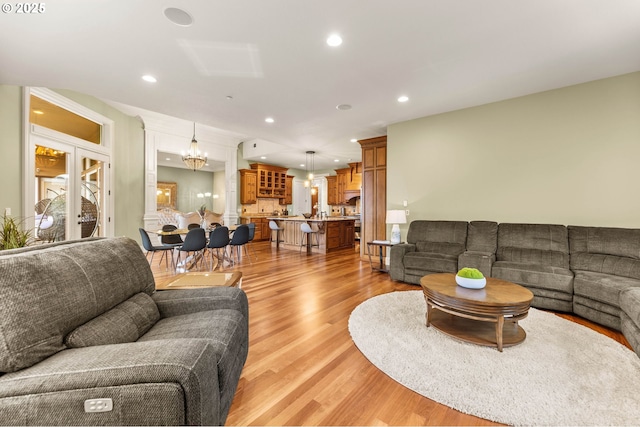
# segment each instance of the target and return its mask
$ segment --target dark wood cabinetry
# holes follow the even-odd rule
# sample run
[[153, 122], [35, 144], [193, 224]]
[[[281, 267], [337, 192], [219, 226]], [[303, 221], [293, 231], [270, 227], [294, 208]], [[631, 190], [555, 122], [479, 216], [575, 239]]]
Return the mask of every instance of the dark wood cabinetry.
[[326, 176], [327, 184], [327, 205], [338, 205], [338, 181], [337, 183], [338, 177], [336, 176]]
[[[373, 138], [359, 141], [362, 148], [362, 217], [361, 240], [367, 242], [386, 239], [386, 172], [386, 152], [387, 136]], [[361, 246], [361, 254], [364, 252]]]
[[327, 235], [326, 240], [326, 244], [327, 250], [337, 249], [342, 248], [353, 247], [354, 243], [354, 221], [327, 221], [326, 230]]
[[337, 175], [334, 178], [333, 176], [327, 177], [328, 189], [327, 203], [330, 205], [350, 204], [349, 200], [360, 196], [360, 194], [362, 183], [362, 163], [349, 163], [349, 167], [335, 170]]
[[264, 217], [241, 217], [240, 222], [242, 224], [255, 223], [255, 228], [254, 241], [268, 240], [270, 239], [270, 235], [269, 220]]
[[240, 199], [242, 204], [253, 204], [257, 203], [257, 172], [254, 170], [246, 170], [242, 169], [244, 170], [240, 170], [241, 178], [241, 195]]
[[279, 204], [292, 204], [293, 200], [293, 177], [286, 174], [288, 169], [276, 166], [259, 163], [250, 164], [251, 169], [243, 169], [239, 170], [241, 177], [241, 204], [253, 204], [257, 203], [257, 198], [279, 198]]

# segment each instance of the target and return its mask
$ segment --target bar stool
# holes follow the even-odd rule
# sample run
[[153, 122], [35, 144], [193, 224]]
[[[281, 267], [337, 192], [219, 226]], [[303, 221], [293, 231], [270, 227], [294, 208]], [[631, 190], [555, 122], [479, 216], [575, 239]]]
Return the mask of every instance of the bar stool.
[[[307, 251], [310, 252], [312, 246], [320, 246], [319, 245], [317, 234], [318, 232], [313, 230], [308, 223], [302, 222], [300, 226], [302, 233], [302, 237], [299, 251], [301, 251], [306, 239]], [[314, 245], [311, 238], [315, 235], [316, 237], [316, 244]]]
[[280, 240], [280, 231], [283, 231], [283, 235], [284, 233], [284, 228], [278, 226], [278, 225], [274, 220], [270, 220], [269, 223], [269, 228], [270, 228], [272, 232], [271, 231], [270, 241], [274, 240], [273, 239], [273, 231], [276, 231], [276, 248], [279, 248], [279, 243], [284, 241], [285, 240]]

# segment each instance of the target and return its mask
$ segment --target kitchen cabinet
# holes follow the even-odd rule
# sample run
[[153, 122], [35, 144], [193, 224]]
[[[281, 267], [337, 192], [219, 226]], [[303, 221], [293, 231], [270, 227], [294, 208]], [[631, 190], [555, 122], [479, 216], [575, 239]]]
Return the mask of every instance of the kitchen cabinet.
[[244, 169], [240, 170], [241, 178], [241, 204], [253, 204], [257, 203], [257, 171], [253, 170], [248, 170]]
[[327, 250], [342, 248], [353, 247], [354, 243], [354, 221], [328, 221], [326, 227], [326, 244]]
[[288, 169], [276, 166], [259, 163], [250, 164], [252, 170], [257, 172], [258, 187], [257, 192], [257, 197], [272, 198], [285, 198], [287, 175], [286, 173]]
[[286, 175], [285, 180], [285, 187], [284, 198], [281, 198], [279, 204], [282, 205], [288, 205], [293, 203], [293, 176]]
[[336, 170], [337, 176], [336, 204], [350, 204], [349, 200], [360, 196], [360, 192], [362, 184], [362, 163], [349, 163], [349, 168], [338, 169]]
[[338, 185], [337, 181], [338, 177], [336, 176], [326, 176], [327, 184], [327, 205], [338, 205]]
[[[386, 240], [386, 232], [387, 226], [385, 222], [387, 202], [386, 197], [387, 190], [386, 185], [386, 157], [387, 136], [383, 136], [359, 141], [362, 148], [362, 208], [361, 241], [368, 242], [375, 240]], [[364, 245], [361, 245], [361, 256], [364, 256]]]
[[266, 217], [259, 217], [243, 216], [240, 220], [241, 224], [247, 224], [251, 222], [255, 223], [255, 228], [254, 241], [269, 240], [270, 238], [270, 233], [269, 222]]

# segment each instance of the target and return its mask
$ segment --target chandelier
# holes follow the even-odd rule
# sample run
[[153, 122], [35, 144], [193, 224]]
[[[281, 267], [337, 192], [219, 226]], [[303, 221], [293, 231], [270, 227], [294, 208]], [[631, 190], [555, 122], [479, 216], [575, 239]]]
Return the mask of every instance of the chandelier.
[[[304, 182], [304, 187], [309, 187], [314, 177], [314, 157], [315, 151], [307, 151], [306, 154], [305, 171], [306, 169], [306, 178]], [[311, 170], [309, 173], [309, 168], [311, 168]]]
[[193, 135], [189, 150], [186, 156], [183, 151], [182, 159], [189, 169], [195, 171], [202, 168], [205, 164], [207, 160], [207, 155], [202, 156], [198, 148], [198, 143], [195, 137], [195, 121]]

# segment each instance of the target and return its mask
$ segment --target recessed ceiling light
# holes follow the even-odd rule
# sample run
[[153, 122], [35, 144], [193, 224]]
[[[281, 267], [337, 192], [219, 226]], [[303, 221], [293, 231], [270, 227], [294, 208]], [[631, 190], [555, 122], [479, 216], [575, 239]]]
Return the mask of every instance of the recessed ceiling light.
[[335, 159], [334, 162], [339, 162], [339, 159]]
[[350, 110], [352, 107], [351, 105], [347, 104], [340, 104], [336, 106], [336, 109], [344, 111], [346, 110]]
[[263, 160], [268, 159], [266, 158], [268, 157], [264, 156], [259, 157]]
[[168, 161], [171, 161], [171, 158], [168, 157], [164, 160]]
[[227, 98], [225, 99], [229, 100], [233, 100], [233, 97], [229, 95], [225, 97]]
[[164, 10], [164, 16], [168, 19], [173, 23], [180, 26], [189, 26], [193, 23], [193, 19], [191, 15], [182, 9], [170, 7]]
[[355, 143], [357, 142], [357, 139], [354, 138], [350, 140], [350, 142]]
[[404, 96], [400, 96], [397, 100], [399, 102], [403, 103], [408, 101], [410, 99], [407, 96], [403, 95]]
[[327, 38], [326, 42], [329, 46], [336, 47], [341, 45], [342, 43], [342, 38], [337, 34], [332, 34]]
[[268, 116], [265, 120], [265, 122], [270, 123], [274, 123], [275, 120], [273, 118], [269, 117]]
[[157, 80], [154, 76], [150, 75], [143, 75], [142, 78], [144, 81], [152, 83], [156, 83], [157, 81]]
[[300, 167], [305, 167], [305, 164], [300, 164]]

